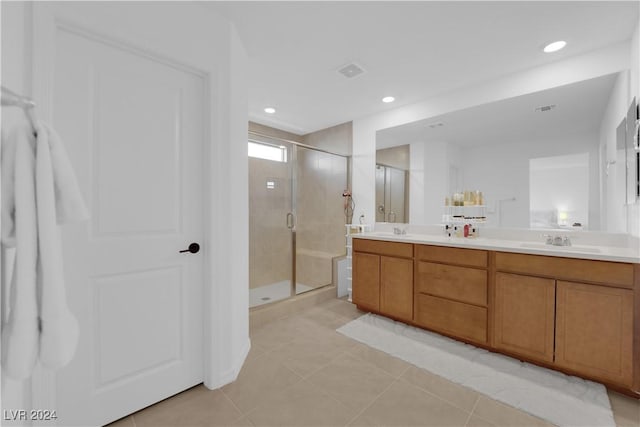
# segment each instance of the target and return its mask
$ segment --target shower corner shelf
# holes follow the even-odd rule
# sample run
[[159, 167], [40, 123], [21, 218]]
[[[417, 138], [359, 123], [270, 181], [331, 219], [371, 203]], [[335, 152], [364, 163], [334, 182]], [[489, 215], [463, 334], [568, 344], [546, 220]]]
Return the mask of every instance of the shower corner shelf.
[[346, 279], [347, 283], [347, 289], [348, 301], [352, 303], [352, 285], [351, 287], [352, 279], [352, 236], [354, 235], [372, 231], [372, 225], [368, 224], [345, 224], [346, 232], [345, 236], [346, 238], [346, 257], [348, 261], [347, 268], [347, 275]]

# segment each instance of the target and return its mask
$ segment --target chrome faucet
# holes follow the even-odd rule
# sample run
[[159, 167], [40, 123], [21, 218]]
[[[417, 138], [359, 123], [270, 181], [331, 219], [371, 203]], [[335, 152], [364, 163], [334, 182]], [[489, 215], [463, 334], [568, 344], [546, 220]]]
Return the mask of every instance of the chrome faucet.
[[545, 244], [549, 245], [558, 246], [570, 246], [572, 245], [569, 236], [563, 236], [557, 235], [555, 236], [546, 234], [542, 236], [546, 238]]
[[398, 227], [394, 227], [393, 230], [394, 234], [397, 235], [406, 235], [406, 229], [402, 229]]

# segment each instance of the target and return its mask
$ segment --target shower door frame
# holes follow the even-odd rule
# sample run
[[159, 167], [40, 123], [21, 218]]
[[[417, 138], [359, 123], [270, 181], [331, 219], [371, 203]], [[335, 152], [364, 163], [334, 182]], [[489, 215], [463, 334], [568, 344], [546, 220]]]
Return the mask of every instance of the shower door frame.
[[[312, 150], [344, 158], [346, 165], [346, 180], [345, 185], [348, 187], [350, 180], [350, 167], [349, 156], [312, 146], [303, 143], [248, 130], [248, 141], [264, 144], [268, 144], [267, 140], [276, 140], [288, 144], [290, 149], [289, 164], [290, 186], [291, 202], [290, 206], [291, 210], [287, 213], [286, 222], [291, 234], [291, 271], [290, 294], [288, 299], [297, 295], [296, 289], [297, 285], [297, 227], [298, 223], [297, 200], [297, 184], [298, 156], [297, 152], [299, 148]], [[289, 214], [292, 218], [292, 225], [289, 227]], [[284, 301], [284, 300], [273, 301], [275, 302]], [[258, 138], [264, 138], [262, 141]]]

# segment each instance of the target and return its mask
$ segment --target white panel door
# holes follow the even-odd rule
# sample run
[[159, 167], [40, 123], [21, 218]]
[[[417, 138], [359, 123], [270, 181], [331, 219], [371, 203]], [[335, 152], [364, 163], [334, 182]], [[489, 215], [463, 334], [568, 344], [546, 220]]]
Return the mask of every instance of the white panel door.
[[202, 285], [203, 253], [178, 253], [192, 242], [201, 242], [203, 234], [202, 198], [204, 119], [206, 83], [203, 75], [143, 51], [66, 27], [58, 27], [56, 31], [53, 91], [53, 124], [65, 142], [91, 212], [90, 223], [66, 228], [63, 239], [70, 306], [80, 321], [80, 340], [75, 360], [57, 373], [56, 386], [58, 425], [101, 425], [117, 419], [201, 382], [203, 377], [202, 340]]

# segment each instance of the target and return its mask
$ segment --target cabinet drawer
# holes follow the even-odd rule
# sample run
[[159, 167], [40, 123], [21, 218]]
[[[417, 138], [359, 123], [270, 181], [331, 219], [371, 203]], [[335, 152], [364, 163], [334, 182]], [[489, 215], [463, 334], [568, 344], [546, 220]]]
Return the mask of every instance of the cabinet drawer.
[[486, 251], [470, 249], [453, 248], [449, 247], [425, 245], [416, 245], [416, 257], [418, 260], [439, 262], [450, 264], [466, 266], [486, 268], [488, 261], [488, 255]]
[[486, 306], [487, 304], [487, 271], [478, 269], [433, 263], [421, 261], [417, 265], [416, 291], [472, 304]]
[[629, 288], [633, 288], [633, 265], [624, 263], [567, 258], [510, 253], [496, 252], [496, 269], [501, 271], [527, 274], [552, 278], [604, 284], [605, 285]]
[[481, 343], [487, 343], [487, 309], [485, 308], [422, 294], [416, 294], [415, 300], [414, 321], [419, 325], [454, 336]]
[[353, 240], [353, 251], [372, 253], [375, 254], [399, 257], [408, 258], [413, 258], [413, 244], [383, 241], [354, 238]]

